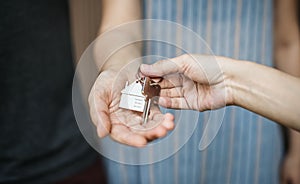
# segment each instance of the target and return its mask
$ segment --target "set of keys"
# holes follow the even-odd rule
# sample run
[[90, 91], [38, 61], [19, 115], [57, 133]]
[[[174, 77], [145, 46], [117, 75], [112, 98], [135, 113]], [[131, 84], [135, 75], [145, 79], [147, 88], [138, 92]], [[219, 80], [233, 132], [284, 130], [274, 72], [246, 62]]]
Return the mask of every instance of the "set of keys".
[[121, 108], [127, 109], [140, 112], [143, 112], [143, 125], [147, 124], [149, 113], [150, 115], [150, 109], [152, 102], [153, 97], [158, 97], [160, 94], [161, 87], [159, 86], [158, 82], [153, 81], [150, 77], [139, 77], [139, 78], [129, 85], [127, 81], [125, 88], [121, 91], [121, 98], [119, 106]]

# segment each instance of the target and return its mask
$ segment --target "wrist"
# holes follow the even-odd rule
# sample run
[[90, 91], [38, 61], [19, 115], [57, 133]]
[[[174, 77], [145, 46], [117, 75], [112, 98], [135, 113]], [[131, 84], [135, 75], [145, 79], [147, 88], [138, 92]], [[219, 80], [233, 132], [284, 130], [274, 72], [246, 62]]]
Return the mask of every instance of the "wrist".
[[132, 81], [136, 80], [137, 73], [141, 63], [139, 62], [131, 62], [129, 61], [128, 63], [124, 63], [122, 64], [115, 62], [111, 62], [106, 65], [100, 70], [100, 74], [103, 73], [112, 73], [118, 78], [120, 77], [125, 80]]
[[140, 40], [139, 34], [124, 30], [114, 29], [102, 34], [93, 44], [93, 48], [92, 52], [94, 61], [100, 71], [103, 71], [112, 68], [120, 69], [133, 60], [137, 58], [141, 57], [142, 49], [142, 44]]
[[251, 86], [253, 86], [253, 82], [251, 79], [253, 74], [249, 68], [253, 68], [252, 64], [251, 62], [235, 60], [234, 59], [226, 58], [226, 60], [224, 68], [224, 81], [226, 85], [226, 90], [228, 94], [228, 105], [234, 105], [242, 107], [246, 107], [246, 104], [248, 104], [252, 97]]
[[224, 57], [219, 57], [218, 60], [220, 67], [223, 73], [223, 80], [225, 89], [226, 97], [225, 96], [226, 101], [226, 105], [236, 105], [237, 97], [237, 90], [236, 85], [237, 87], [237, 80], [236, 82], [237, 77], [236, 75], [235, 68], [237, 67], [236, 64], [237, 61], [235, 61], [232, 59]]

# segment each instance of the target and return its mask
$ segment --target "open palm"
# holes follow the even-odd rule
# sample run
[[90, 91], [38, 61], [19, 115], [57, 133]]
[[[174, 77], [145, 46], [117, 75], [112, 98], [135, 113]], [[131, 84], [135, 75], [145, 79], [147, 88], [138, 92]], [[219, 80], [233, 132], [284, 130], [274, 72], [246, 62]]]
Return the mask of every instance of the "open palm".
[[130, 81], [129, 73], [122, 73], [112, 70], [106, 70], [100, 74], [95, 82], [90, 94], [89, 98], [90, 114], [93, 122], [96, 126], [99, 137], [103, 137], [109, 134], [115, 140], [121, 143], [133, 146], [142, 146], [146, 145], [148, 141], [165, 136], [168, 130], [172, 130], [174, 126], [173, 117], [171, 114], [162, 114], [157, 106], [153, 105], [151, 108], [148, 123], [144, 126], [141, 125], [142, 119], [142, 113], [120, 108], [119, 105], [121, 94], [121, 90], [124, 88], [126, 81]]

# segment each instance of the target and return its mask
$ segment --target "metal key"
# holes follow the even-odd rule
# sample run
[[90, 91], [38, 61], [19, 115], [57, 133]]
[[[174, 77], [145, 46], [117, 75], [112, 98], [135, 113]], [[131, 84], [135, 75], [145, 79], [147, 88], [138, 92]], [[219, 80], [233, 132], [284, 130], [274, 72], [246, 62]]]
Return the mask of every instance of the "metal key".
[[161, 88], [158, 84], [153, 81], [148, 77], [144, 77], [142, 91], [142, 93], [145, 97], [145, 104], [143, 114], [143, 125], [145, 125], [147, 123], [149, 114], [150, 114], [150, 110], [152, 99], [153, 97], [158, 96], [159, 96]]

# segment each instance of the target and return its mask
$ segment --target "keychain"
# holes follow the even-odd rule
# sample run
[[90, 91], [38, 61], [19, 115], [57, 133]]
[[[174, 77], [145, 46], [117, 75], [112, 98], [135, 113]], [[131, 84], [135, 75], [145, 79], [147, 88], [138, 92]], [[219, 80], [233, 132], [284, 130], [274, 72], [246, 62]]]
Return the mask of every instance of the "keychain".
[[125, 87], [121, 92], [121, 98], [119, 106], [121, 108], [141, 112], [143, 112], [143, 125], [147, 124], [149, 113], [150, 115], [150, 109], [152, 102], [152, 98], [160, 95], [161, 86], [158, 84], [162, 79], [161, 77], [158, 82], [156, 82], [149, 77], [137, 77], [139, 78], [129, 85], [128, 80], [126, 83]]

